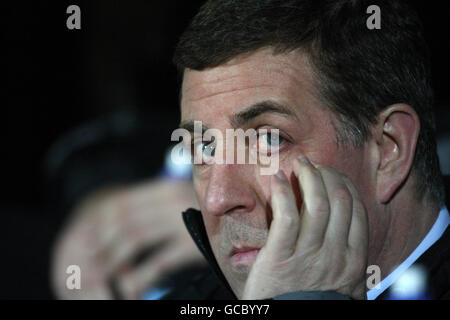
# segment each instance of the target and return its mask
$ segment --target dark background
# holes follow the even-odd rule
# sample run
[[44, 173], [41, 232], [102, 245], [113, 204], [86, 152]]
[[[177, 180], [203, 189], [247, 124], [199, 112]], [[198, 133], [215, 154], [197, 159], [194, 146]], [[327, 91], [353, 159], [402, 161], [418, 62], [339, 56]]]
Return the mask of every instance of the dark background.
[[[3, 79], [1, 140], [1, 197], [0, 204], [2, 237], [0, 247], [0, 298], [17, 299], [42, 299], [53, 298], [48, 283], [49, 251], [50, 245], [64, 217], [63, 213], [50, 209], [44, 161], [49, 149], [61, 135], [93, 119], [97, 119], [121, 110], [143, 113], [155, 124], [151, 129], [156, 138], [151, 139], [150, 152], [155, 149], [155, 155], [169, 145], [171, 131], [179, 124], [177, 73], [171, 62], [174, 47], [180, 34], [203, 1], [182, 0], [84, 1], [41, 1], [8, 2], [1, 7], [2, 18], [1, 73]], [[450, 103], [449, 83], [450, 65], [448, 61], [450, 56], [449, 44], [450, 32], [448, 25], [450, 10], [438, 1], [414, 1], [424, 23], [427, 37], [432, 53], [434, 83], [438, 116], [438, 133], [450, 132], [450, 121], [447, 110]], [[76, 3], [81, 9], [81, 30], [67, 30], [66, 25], [66, 7]], [[162, 164], [160, 155], [154, 163], [149, 164], [155, 172]]]

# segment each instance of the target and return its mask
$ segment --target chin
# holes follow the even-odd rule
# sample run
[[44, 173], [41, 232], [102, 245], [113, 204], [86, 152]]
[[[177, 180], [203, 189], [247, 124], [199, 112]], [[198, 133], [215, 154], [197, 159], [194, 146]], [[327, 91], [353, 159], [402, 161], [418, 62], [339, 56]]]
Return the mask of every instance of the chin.
[[221, 267], [224, 275], [227, 281], [237, 298], [240, 299], [244, 290], [245, 284], [252, 264], [243, 264], [235, 266], [229, 264], [225, 267]]

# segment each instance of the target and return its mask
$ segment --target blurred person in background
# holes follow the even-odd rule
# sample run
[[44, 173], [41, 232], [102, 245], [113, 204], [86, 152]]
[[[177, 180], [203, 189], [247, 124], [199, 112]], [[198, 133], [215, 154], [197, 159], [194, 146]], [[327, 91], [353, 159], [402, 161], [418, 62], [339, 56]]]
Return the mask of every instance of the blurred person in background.
[[[63, 213], [67, 217], [53, 246], [51, 280], [56, 297], [62, 299], [156, 299], [178, 286], [184, 287], [187, 280], [207, 274], [209, 268], [185, 228], [179, 212], [188, 207], [197, 207], [192, 185], [190, 165], [176, 165], [170, 160], [170, 149], [164, 160], [164, 150], [152, 143], [156, 137], [161, 138], [165, 131], [148, 124], [150, 119], [127, 111], [112, 114], [75, 129], [58, 140], [47, 155], [48, 182], [54, 193], [52, 197], [56, 211]], [[65, 285], [69, 275], [65, 272], [70, 265], [77, 265], [81, 271], [81, 290], [71, 290]], [[187, 296], [192, 299], [196, 298], [195, 288], [185, 288]], [[151, 171], [159, 161], [164, 162], [163, 169], [156, 173]]]

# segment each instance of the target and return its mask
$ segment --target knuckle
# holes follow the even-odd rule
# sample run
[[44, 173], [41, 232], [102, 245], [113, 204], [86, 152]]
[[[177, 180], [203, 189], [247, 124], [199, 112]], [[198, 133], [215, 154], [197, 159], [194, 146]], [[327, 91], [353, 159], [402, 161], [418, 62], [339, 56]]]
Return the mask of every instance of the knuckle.
[[286, 228], [292, 228], [296, 227], [298, 219], [295, 217], [291, 215], [287, 215], [285, 214], [280, 217], [280, 223]]
[[312, 204], [310, 206], [309, 211], [320, 214], [326, 214], [329, 212], [330, 208], [328, 201], [324, 199], [317, 199], [316, 201], [312, 202]]
[[345, 186], [341, 186], [339, 187], [333, 191], [333, 201], [342, 204], [352, 203], [352, 196], [348, 190]]
[[361, 238], [357, 243], [355, 242], [351, 244], [348, 244], [348, 250], [349, 260], [356, 261], [367, 258], [368, 248], [368, 243], [367, 239], [363, 238]]

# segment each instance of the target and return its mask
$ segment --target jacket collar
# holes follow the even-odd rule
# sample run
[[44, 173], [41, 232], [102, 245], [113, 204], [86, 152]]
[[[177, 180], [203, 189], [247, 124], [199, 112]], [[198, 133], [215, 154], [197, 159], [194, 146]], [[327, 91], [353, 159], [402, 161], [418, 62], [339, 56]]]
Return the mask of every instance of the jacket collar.
[[201, 212], [194, 209], [190, 208], [183, 212], [182, 214], [184, 222], [192, 238], [199, 249], [203, 255], [206, 259], [212, 269], [222, 283], [231, 293], [233, 292], [221, 270], [218, 264], [211, 247], [209, 241], [202, 216]]

